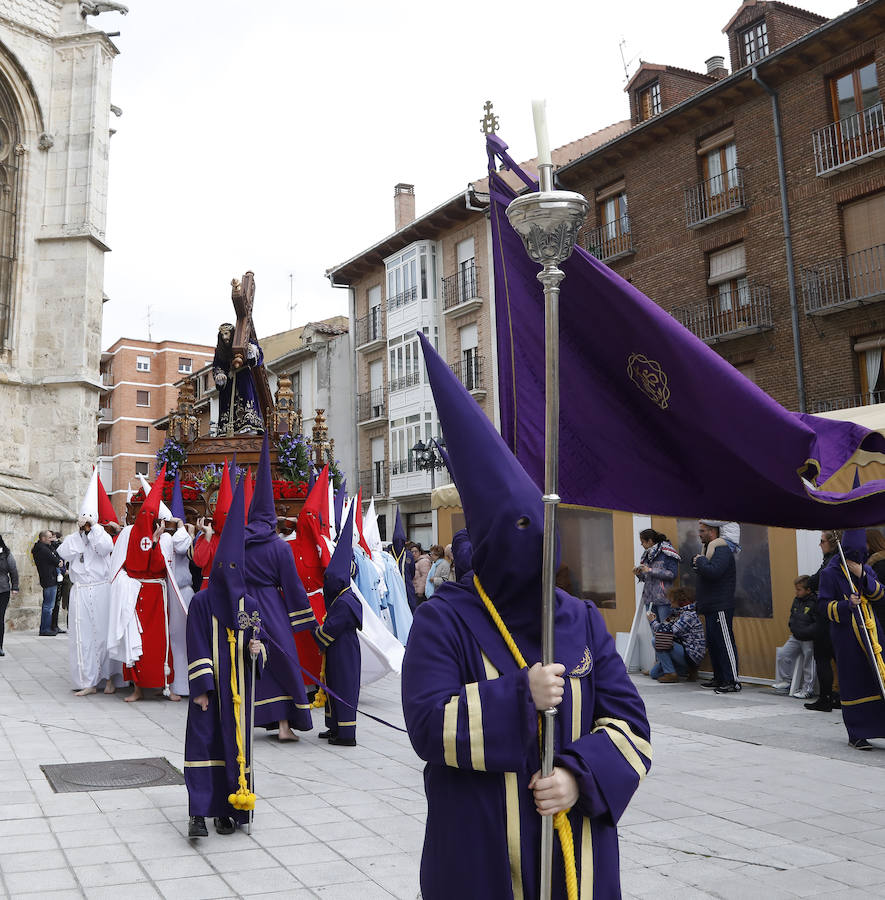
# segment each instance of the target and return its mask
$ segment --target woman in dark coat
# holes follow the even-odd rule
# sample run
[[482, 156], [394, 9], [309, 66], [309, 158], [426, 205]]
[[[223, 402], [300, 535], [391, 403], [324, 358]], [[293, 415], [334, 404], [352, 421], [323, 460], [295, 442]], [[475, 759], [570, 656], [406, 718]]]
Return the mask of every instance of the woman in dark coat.
[[5, 635], [5, 616], [11, 594], [17, 594], [19, 589], [19, 578], [16, 564], [11, 552], [0, 535], [0, 656], [4, 656], [3, 643]]
[[[803, 705], [807, 710], [829, 712], [840, 706], [840, 701], [833, 693], [833, 671], [832, 666], [834, 659], [833, 649], [830, 633], [829, 621], [825, 615], [817, 616], [817, 630], [813, 639], [813, 650], [815, 666], [819, 685], [819, 695], [817, 700]], [[820, 569], [810, 577], [808, 587], [815, 593], [819, 592], [821, 575], [831, 560], [838, 555], [834, 531], [823, 531], [820, 542], [823, 559]]]

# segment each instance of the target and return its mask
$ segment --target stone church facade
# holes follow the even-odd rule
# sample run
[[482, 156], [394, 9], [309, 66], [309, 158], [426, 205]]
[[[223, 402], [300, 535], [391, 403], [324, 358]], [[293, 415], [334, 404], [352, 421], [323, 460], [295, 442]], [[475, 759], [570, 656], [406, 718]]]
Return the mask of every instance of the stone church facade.
[[109, 147], [111, 134], [111, 72], [117, 49], [91, 16], [119, 5], [78, 0], [0, 0], [0, 423], [0, 532], [15, 556], [21, 576], [21, 592], [10, 605], [7, 628], [32, 627], [36, 621], [41, 593], [29, 552], [41, 529], [70, 530], [96, 458], [96, 425], [101, 387], [99, 372], [102, 309]]

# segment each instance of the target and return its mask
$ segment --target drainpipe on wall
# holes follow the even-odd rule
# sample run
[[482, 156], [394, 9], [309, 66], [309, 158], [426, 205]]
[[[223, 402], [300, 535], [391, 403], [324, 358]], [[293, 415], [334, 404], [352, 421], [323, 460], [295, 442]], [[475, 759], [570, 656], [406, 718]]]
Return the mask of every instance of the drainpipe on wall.
[[752, 79], [759, 84], [771, 99], [773, 125], [776, 149], [784, 238], [793, 340], [794, 361], [796, 370], [799, 413], [806, 413], [806, 394], [804, 372], [800, 343], [798, 303], [797, 297], [787, 188], [778, 94], [762, 80], [758, 73], [757, 67], [753, 66], [751, 70]]

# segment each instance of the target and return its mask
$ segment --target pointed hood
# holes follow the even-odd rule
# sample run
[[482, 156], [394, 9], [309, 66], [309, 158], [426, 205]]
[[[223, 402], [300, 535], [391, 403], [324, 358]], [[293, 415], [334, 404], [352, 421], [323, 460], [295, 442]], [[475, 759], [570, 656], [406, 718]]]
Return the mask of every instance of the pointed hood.
[[355, 523], [357, 531], [358, 543], [370, 558], [372, 554], [368, 543], [365, 538], [363, 530], [362, 499], [362, 488], [360, 487], [355, 503], [356, 507], [355, 518]]
[[253, 494], [248, 513], [248, 525], [246, 529], [246, 539], [249, 543], [267, 540], [272, 537], [276, 538], [277, 515], [274, 501], [270, 455], [269, 439], [265, 432], [262, 448]]
[[[172, 514], [169, 508], [162, 500], [162, 495], [164, 482], [163, 478], [158, 477], [153, 486], [147, 480], [144, 475], [137, 473], [146, 497], [151, 493], [158, 484], [160, 485], [160, 492], [158, 496], [158, 501], [157, 518], [165, 521], [172, 518]], [[162, 470], [165, 473], [165, 463]]]
[[244, 492], [244, 507], [246, 520], [248, 523], [248, 517], [254, 492], [254, 484], [251, 467], [249, 466], [245, 475]]
[[181, 487], [180, 475], [180, 471], [176, 471], [175, 477], [172, 490], [171, 504], [170, 508], [173, 517], [185, 522], [186, 518]]
[[106, 524], [110, 522], [119, 523], [116, 513], [99, 476], [97, 476], [98, 509], [99, 515], [99, 524]]
[[860, 563], [864, 563], [868, 556], [866, 537], [866, 529], [863, 528], [844, 530], [841, 541], [843, 551], [847, 560], [852, 560]]
[[405, 550], [406, 536], [404, 528], [402, 523], [400, 509], [397, 505], [395, 523], [392, 541], [392, 547], [394, 556], [398, 562]]
[[96, 466], [93, 470], [91, 478], [83, 499], [80, 505], [78, 521], [78, 525], [82, 526], [88, 522], [93, 525], [98, 523], [99, 519], [98, 488], [98, 470]]
[[[475, 574], [513, 633], [527, 658], [540, 658], [541, 598], [543, 530], [543, 505], [540, 491], [497, 433], [492, 423], [423, 334], [418, 333], [441, 427], [446, 439], [448, 464], [459, 493], [473, 547], [472, 561]], [[578, 615], [575, 599], [560, 593], [557, 597], [557, 660], [562, 646], [564, 664], [574, 649], [559, 625]]]
[[[225, 525], [214, 554], [207, 591], [212, 612], [226, 627], [236, 628], [241, 601], [245, 600], [246, 587], [245, 564], [245, 533], [244, 484], [241, 478], [230, 502]], [[249, 608], [244, 602], [244, 608]]]
[[381, 562], [382, 543], [377, 519], [377, 515], [374, 504], [374, 497], [371, 498], [370, 504], [363, 521], [363, 531], [366, 543], [370, 549], [372, 558], [374, 562]]
[[165, 463], [155, 483], [150, 489], [137, 515], [129, 536], [125, 562], [128, 574], [148, 572], [151, 552], [153, 548], [153, 535], [155, 522], [159, 517], [162, 492], [165, 479]]
[[227, 460], [225, 459], [218, 491], [217, 493], [212, 525], [213, 529], [216, 533], [221, 533], [224, 527], [231, 503], [233, 494], [228, 464]]
[[337, 526], [335, 520], [335, 502], [334, 481], [330, 471], [328, 479], [328, 500], [327, 519], [329, 527], [329, 536], [332, 541], [337, 540]]
[[328, 496], [329, 471], [326, 465], [320, 474], [315, 480], [302, 508], [299, 518], [305, 514], [313, 515], [319, 524], [320, 533], [328, 537], [330, 533], [328, 518], [329, 513]]
[[336, 535], [340, 533], [342, 525], [342, 518], [344, 503], [346, 496], [346, 479], [342, 479], [341, 487], [335, 492], [334, 503], [334, 515]]
[[454, 562], [455, 572], [454, 576], [456, 580], [460, 581], [465, 575], [472, 574], [472, 561], [473, 549], [467, 529], [461, 529], [452, 537], [452, 553]]
[[353, 529], [353, 519], [356, 505], [352, 504], [334, 552], [325, 571], [323, 591], [327, 608], [343, 590], [349, 587], [352, 573], [353, 547], [352, 541]]

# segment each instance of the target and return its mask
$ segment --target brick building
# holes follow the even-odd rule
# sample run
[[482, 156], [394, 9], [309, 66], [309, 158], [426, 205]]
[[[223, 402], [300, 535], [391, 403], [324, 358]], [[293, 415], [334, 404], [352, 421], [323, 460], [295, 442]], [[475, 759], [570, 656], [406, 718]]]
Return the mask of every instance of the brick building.
[[[557, 171], [559, 183], [590, 198], [593, 210], [581, 237], [585, 247], [641, 289], [785, 406], [810, 412], [881, 401], [885, 380], [881, 346], [885, 344], [885, 308], [874, 303], [885, 296], [885, 134], [880, 87], [885, 80], [885, 1], [865, 0], [832, 21], [783, 3], [746, 0], [726, 26], [732, 73], [721, 56], [709, 58], [704, 74], [643, 62], [627, 86], [632, 128]], [[779, 179], [775, 102], [778, 106], [785, 179], [784, 204]]]
[[138, 487], [138, 471], [153, 480], [155, 456], [165, 440], [165, 434], [151, 427], [155, 420], [176, 406], [178, 395], [176, 384], [183, 375], [197, 371], [213, 359], [214, 347], [171, 341], [154, 342], [120, 337], [101, 357], [101, 379], [104, 391], [100, 404], [98, 427], [98, 456], [102, 481], [122, 522], [128, 486]]

